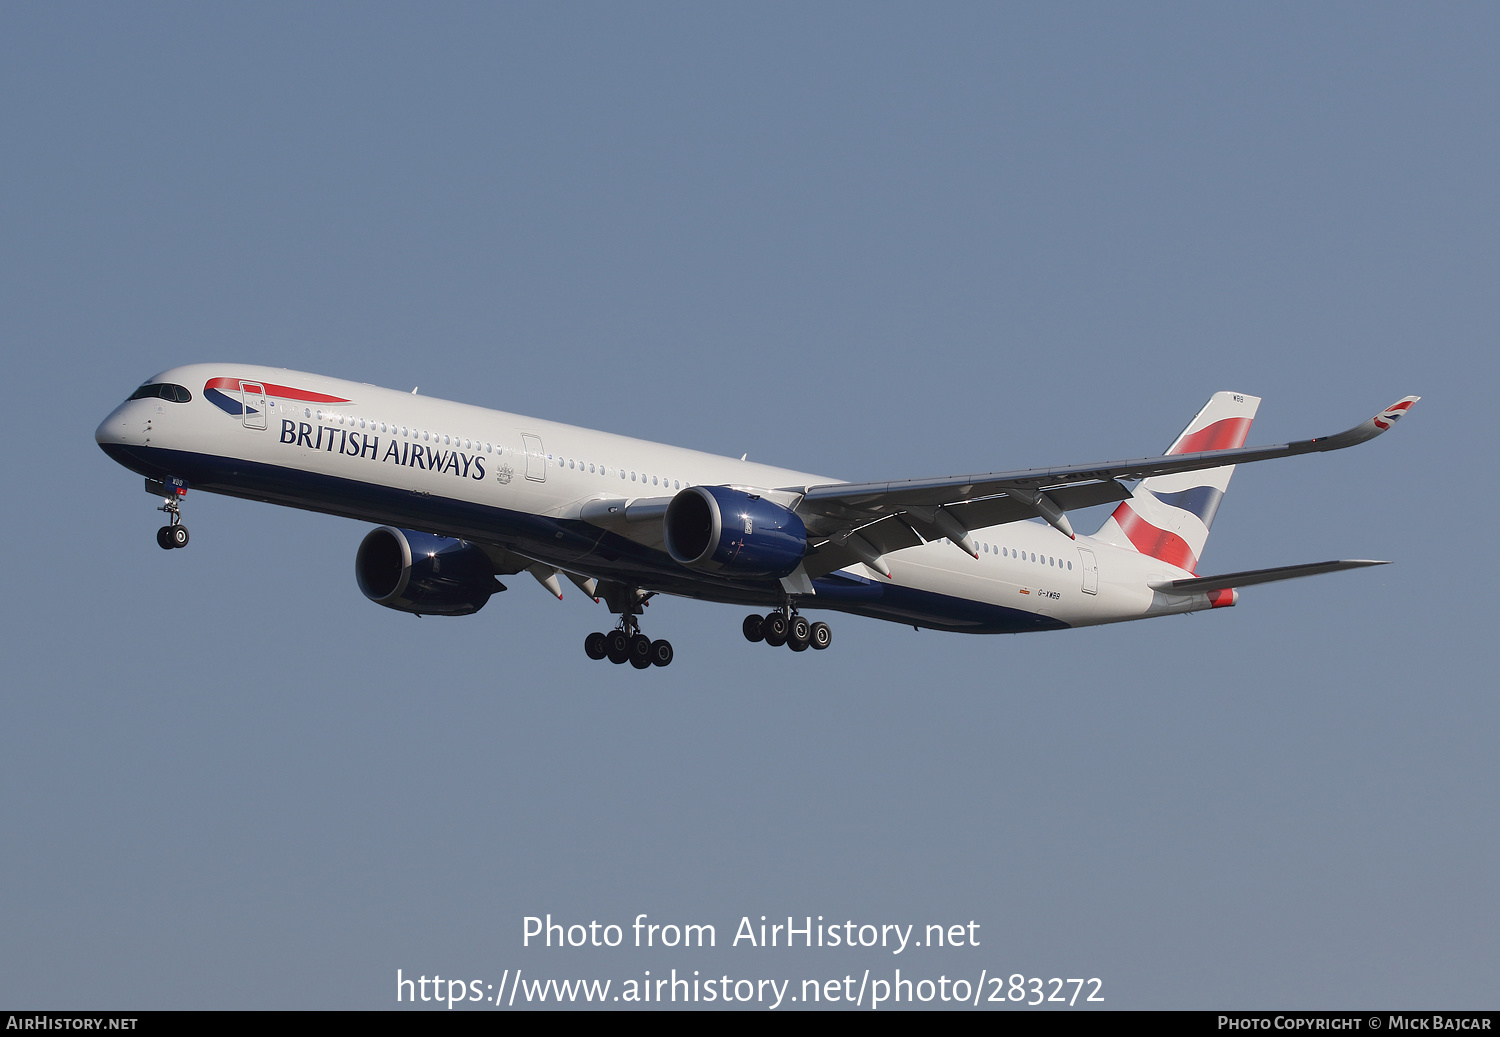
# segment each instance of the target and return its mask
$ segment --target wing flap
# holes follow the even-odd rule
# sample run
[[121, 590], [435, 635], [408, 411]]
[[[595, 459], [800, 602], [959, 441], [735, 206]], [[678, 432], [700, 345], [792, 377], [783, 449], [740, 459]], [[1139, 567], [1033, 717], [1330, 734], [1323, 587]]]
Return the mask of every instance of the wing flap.
[[[949, 505], [944, 509], [967, 528], [973, 530], [1037, 517], [1036, 508], [1012, 497], [1000, 496]], [[1077, 510], [1101, 504], [1117, 502], [1131, 497], [1130, 490], [1117, 481], [1108, 481], [1066, 486], [1050, 491], [1049, 495], [1063, 511]]]
[[[852, 532], [864, 539], [880, 556], [925, 543], [923, 539], [901, 516], [892, 515], [859, 527]], [[803, 565], [810, 579], [821, 576], [864, 560], [859, 554], [831, 538], [810, 549], [804, 558]]]

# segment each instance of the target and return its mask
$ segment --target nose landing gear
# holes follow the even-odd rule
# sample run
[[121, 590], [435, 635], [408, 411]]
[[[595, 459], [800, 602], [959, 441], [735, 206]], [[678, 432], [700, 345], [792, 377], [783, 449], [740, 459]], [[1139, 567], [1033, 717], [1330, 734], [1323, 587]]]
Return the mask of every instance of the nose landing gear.
[[184, 547], [189, 543], [189, 532], [185, 525], [181, 525], [180, 500], [186, 495], [186, 484], [180, 479], [171, 478], [164, 481], [147, 480], [145, 489], [164, 498], [164, 504], [156, 509], [167, 514], [169, 518], [169, 524], [158, 529], [156, 536], [158, 545], [165, 550]]

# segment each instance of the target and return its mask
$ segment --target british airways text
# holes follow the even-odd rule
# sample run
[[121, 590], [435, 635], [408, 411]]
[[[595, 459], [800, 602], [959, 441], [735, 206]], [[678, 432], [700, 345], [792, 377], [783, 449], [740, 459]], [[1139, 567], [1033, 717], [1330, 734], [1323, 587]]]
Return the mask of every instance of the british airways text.
[[280, 443], [396, 464], [483, 481], [486, 475], [482, 457], [455, 451], [441, 450], [415, 443], [388, 440], [383, 456], [380, 447], [381, 437], [368, 435], [341, 428], [335, 428], [283, 420], [280, 435]]

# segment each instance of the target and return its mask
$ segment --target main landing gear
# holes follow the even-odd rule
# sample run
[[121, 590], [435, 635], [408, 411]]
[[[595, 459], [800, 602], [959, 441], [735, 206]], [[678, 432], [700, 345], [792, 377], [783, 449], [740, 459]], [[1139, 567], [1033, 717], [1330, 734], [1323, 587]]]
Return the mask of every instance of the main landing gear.
[[628, 614], [622, 616], [619, 626], [609, 633], [596, 632], [589, 634], [585, 640], [585, 651], [589, 658], [596, 660], [609, 659], [612, 663], [621, 664], [628, 662], [637, 669], [646, 669], [653, 665], [664, 667], [672, 662], [674, 652], [670, 642], [663, 639], [653, 641], [640, 632], [635, 616]]
[[158, 545], [164, 549], [184, 548], [189, 542], [189, 533], [187, 527], [181, 524], [180, 507], [178, 498], [166, 498], [163, 505], [157, 509], [168, 514], [170, 520], [168, 525], [159, 528], [156, 535]]
[[826, 649], [831, 643], [831, 627], [820, 621], [810, 623], [788, 605], [765, 616], [753, 615], [746, 616], [742, 625], [742, 631], [746, 639], [753, 643], [762, 641], [774, 647], [785, 645], [795, 652], [802, 652], [810, 647], [816, 650]]

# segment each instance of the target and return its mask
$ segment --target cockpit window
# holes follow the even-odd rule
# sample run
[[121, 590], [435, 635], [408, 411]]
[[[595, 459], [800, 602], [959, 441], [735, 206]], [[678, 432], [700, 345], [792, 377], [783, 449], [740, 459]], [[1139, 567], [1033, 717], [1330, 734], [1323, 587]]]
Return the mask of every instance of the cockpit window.
[[192, 397], [190, 391], [184, 386], [168, 383], [148, 383], [138, 388], [128, 399], [132, 400], [158, 398], [172, 402], [181, 403], [191, 402]]

